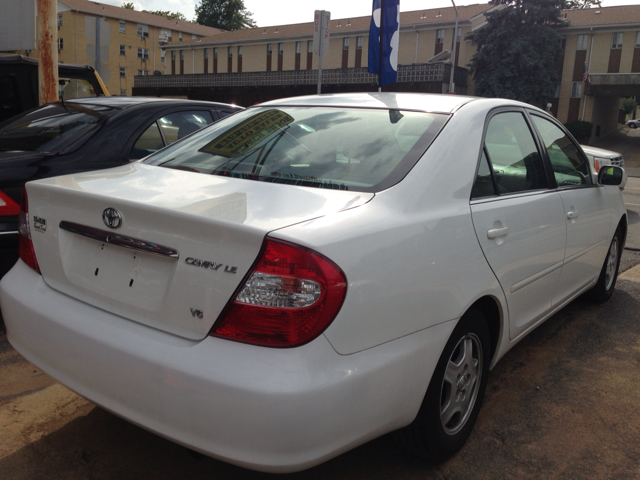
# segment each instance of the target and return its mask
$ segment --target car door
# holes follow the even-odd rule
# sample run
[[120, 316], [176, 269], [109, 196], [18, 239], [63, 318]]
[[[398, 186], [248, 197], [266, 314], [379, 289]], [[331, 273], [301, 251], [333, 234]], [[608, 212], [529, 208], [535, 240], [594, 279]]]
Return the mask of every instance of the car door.
[[536, 143], [534, 133], [524, 110], [503, 110], [495, 111], [487, 122], [479, 167], [472, 192], [471, 209], [476, 235], [486, 258], [501, 285], [507, 301], [510, 325], [510, 338], [514, 339], [531, 327], [551, 310], [554, 291], [560, 275], [564, 255], [566, 235], [563, 204], [559, 194], [551, 186], [551, 179]]
[[531, 112], [530, 116], [543, 142], [563, 204], [567, 234], [565, 257], [559, 283], [554, 298], [554, 304], [560, 303], [595, 280], [599, 273], [615, 227], [612, 222], [605, 190], [594, 183], [588, 159], [561, 126], [539, 114]]

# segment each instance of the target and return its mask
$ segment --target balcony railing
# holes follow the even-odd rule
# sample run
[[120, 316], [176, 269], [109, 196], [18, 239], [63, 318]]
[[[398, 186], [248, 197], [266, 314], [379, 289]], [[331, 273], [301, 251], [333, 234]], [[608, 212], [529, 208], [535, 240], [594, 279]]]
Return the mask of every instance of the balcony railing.
[[[182, 88], [195, 87], [221, 87], [313, 85], [317, 84], [318, 70], [299, 70], [295, 71], [255, 72], [229, 73], [138, 76], [134, 76], [134, 88], [151, 88], [174, 87]], [[413, 64], [399, 66], [397, 83], [430, 82], [449, 83], [450, 65], [444, 64]], [[345, 69], [322, 69], [322, 84], [326, 85], [353, 84], [377, 84], [377, 76], [368, 72], [367, 68], [349, 68]], [[467, 69], [460, 67], [456, 67], [454, 77], [455, 85], [466, 86], [467, 80]]]

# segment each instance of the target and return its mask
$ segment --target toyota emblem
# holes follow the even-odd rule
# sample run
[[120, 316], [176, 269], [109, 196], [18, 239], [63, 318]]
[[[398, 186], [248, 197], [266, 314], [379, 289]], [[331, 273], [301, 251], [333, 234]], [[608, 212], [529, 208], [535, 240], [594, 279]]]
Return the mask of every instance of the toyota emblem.
[[103, 211], [102, 218], [105, 225], [109, 227], [114, 229], [120, 227], [122, 223], [122, 215], [117, 209], [113, 208], [108, 208]]

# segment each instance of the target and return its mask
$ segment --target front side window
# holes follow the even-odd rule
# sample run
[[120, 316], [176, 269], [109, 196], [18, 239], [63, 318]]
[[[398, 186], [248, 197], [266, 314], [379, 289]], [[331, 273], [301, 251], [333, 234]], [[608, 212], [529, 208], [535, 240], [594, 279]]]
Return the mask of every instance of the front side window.
[[494, 115], [489, 122], [485, 137], [484, 148], [493, 172], [498, 195], [522, 192], [548, 188], [542, 158], [536, 146], [533, 135], [522, 113], [518, 112], [506, 112]]
[[275, 183], [281, 183], [321, 188], [374, 192], [386, 188], [400, 181], [420, 158], [447, 120], [447, 115], [383, 109], [360, 109], [317, 107], [255, 107], [226, 118], [148, 159], [145, 163], [215, 175]]
[[553, 170], [556, 181], [559, 187], [572, 187], [578, 185], [591, 185], [592, 182], [587, 158], [582, 154], [577, 145], [574, 144], [566, 133], [559, 127], [549, 120], [536, 115], [532, 115], [532, 119], [542, 138]]

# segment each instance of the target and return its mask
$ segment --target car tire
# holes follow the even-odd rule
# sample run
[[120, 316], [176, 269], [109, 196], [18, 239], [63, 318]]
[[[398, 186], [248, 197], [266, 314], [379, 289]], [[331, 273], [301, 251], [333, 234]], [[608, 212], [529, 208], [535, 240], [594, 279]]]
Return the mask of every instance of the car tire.
[[629, 127], [633, 129], [637, 128], [637, 125], [635, 123], [631, 123], [630, 122]]
[[609, 248], [597, 282], [593, 288], [589, 293], [589, 298], [596, 303], [603, 303], [609, 300], [613, 294], [615, 288], [623, 246], [623, 236], [619, 227], [615, 233]]
[[439, 463], [450, 457], [462, 447], [470, 435], [482, 404], [491, 360], [489, 331], [484, 315], [479, 310], [471, 309], [462, 317], [449, 339], [439, 360], [416, 418], [411, 424], [395, 432], [393, 438], [402, 448], [430, 462]]

